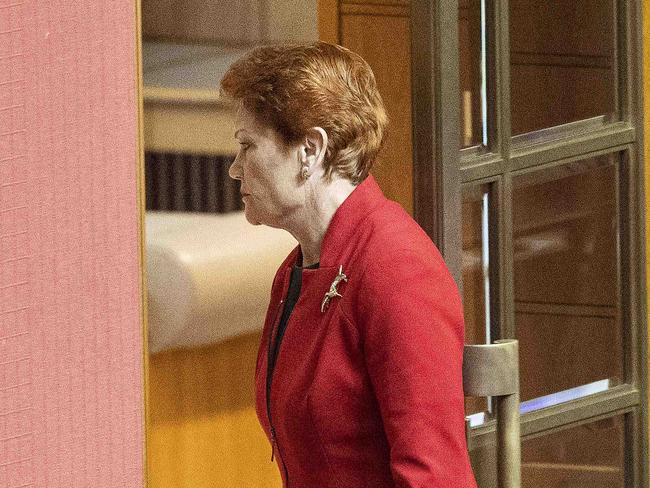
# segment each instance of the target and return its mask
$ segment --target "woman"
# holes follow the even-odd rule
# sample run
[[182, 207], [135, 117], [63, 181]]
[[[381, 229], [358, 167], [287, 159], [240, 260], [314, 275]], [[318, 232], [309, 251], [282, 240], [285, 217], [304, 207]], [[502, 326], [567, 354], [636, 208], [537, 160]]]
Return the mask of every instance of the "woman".
[[274, 280], [256, 366], [256, 411], [271, 444], [271, 459], [277, 462], [286, 487], [396, 487], [466, 488], [476, 486], [466, 451], [461, 371], [464, 336], [461, 304], [456, 286], [434, 244], [412, 218], [396, 203], [386, 199], [369, 171], [383, 141], [388, 120], [371, 69], [361, 57], [341, 47], [319, 42], [306, 45], [282, 45], [257, 48], [231, 66], [221, 82], [222, 93], [237, 103], [236, 137], [242, 146], [230, 169], [230, 177], [240, 180], [246, 218], [253, 225], [262, 224], [287, 230], [299, 243], [280, 266]]

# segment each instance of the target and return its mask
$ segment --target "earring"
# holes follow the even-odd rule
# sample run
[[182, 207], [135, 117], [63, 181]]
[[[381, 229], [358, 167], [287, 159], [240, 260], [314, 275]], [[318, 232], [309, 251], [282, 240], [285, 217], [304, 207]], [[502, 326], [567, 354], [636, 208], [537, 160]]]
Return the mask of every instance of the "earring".
[[307, 179], [309, 176], [309, 171], [307, 167], [305, 166], [302, 167], [301, 175], [303, 179]]

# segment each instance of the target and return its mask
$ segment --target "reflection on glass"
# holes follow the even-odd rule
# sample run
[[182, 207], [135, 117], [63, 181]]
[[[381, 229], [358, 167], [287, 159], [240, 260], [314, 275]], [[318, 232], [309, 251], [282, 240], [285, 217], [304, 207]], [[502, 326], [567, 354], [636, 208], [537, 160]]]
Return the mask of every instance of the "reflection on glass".
[[[520, 403], [520, 413], [521, 415], [538, 410], [555, 406], [563, 403], [599, 393], [607, 390], [612, 387], [618, 384], [615, 380], [602, 380], [540, 397], [537, 397]], [[471, 427], [476, 427], [484, 424], [495, 417], [489, 412], [481, 411], [467, 416]]]
[[625, 420], [624, 416], [616, 416], [524, 441], [522, 445], [522, 488], [562, 488], [567, 487], [582, 488], [615, 488], [624, 486], [624, 472]]
[[510, 40], [512, 131], [514, 135], [601, 115], [610, 115], [615, 111], [616, 87], [614, 12], [615, 1], [585, 0], [540, 2], [536, 0], [510, 0]]
[[516, 331], [520, 344], [520, 383], [522, 401], [605, 379], [621, 380], [623, 376], [623, 352], [617, 265], [618, 235], [617, 200], [617, 174], [614, 156], [604, 156], [547, 170], [524, 174], [513, 179], [514, 285]]
[[605, 391], [611, 387], [616, 386], [616, 382], [611, 380], [606, 379], [583, 385], [559, 392], [531, 399], [520, 403], [520, 415], [537, 410], [550, 407]]
[[459, 0], [459, 53], [460, 107], [460, 143], [462, 148], [482, 144], [487, 145], [485, 130], [486, 99], [485, 92], [486, 55], [485, 42], [485, 0]]
[[[521, 460], [522, 488], [611, 488], [624, 487], [625, 416], [616, 416], [522, 441]], [[470, 454], [474, 474], [479, 487], [497, 487], [496, 454], [496, 436], [491, 436], [471, 448]]]
[[[489, 203], [490, 188], [489, 184], [466, 186], [463, 190], [462, 219], [462, 262], [463, 292], [465, 327], [465, 341], [470, 344], [485, 343], [490, 343], [490, 319], [489, 240]], [[466, 403], [466, 414], [487, 410], [486, 400], [482, 398], [467, 398]]]

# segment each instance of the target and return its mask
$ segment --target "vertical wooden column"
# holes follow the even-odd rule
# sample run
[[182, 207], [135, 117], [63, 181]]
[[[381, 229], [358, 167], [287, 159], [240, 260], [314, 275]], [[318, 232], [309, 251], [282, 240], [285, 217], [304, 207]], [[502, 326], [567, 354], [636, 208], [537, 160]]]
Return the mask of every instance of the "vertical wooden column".
[[134, 1], [85, 1], [0, 0], [0, 487], [61, 487], [134, 488], [143, 485], [143, 340], [141, 312], [137, 178], [136, 13]]
[[319, 35], [322, 40], [342, 45], [356, 52], [368, 61], [373, 70], [390, 119], [387, 140], [371, 172], [378, 182], [387, 197], [400, 203], [409, 213], [413, 215], [413, 182], [411, 96], [411, 55], [410, 0], [361, 0], [350, 2], [343, 0], [319, 0]]
[[[650, 218], [650, 116], [650, 9], [644, 5], [643, 12], [643, 51], [644, 55], [643, 64], [643, 78], [644, 106], [643, 110], [644, 118], [644, 129], [643, 134], [645, 162], [645, 229], [646, 255], [646, 277], [650, 280], [650, 225], [647, 223]], [[647, 283], [648, 294], [646, 303], [650, 303], [650, 283]], [[650, 342], [647, 349], [650, 350]], [[650, 363], [648, 369], [650, 372]], [[650, 339], [650, 332], [648, 336]]]

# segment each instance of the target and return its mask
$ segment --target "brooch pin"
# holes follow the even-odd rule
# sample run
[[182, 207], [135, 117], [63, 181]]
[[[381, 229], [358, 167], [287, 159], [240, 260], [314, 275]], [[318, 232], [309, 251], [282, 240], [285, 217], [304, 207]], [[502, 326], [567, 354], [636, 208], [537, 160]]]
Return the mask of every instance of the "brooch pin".
[[340, 265], [338, 273], [331, 285], [329, 291], [325, 293], [325, 295], [321, 305], [321, 312], [325, 313], [324, 312], [328, 305], [330, 300], [335, 297], [342, 297], [342, 295], [338, 293], [337, 287], [341, 281], [348, 281], [347, 276], [343, 273], [342, 269], [342, 265]]

